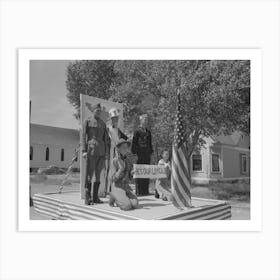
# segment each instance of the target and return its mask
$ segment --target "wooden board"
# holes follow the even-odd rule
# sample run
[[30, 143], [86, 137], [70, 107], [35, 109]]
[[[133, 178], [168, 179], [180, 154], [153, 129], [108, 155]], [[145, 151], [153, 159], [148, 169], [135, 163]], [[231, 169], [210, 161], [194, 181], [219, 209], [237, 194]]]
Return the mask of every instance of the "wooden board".
[[180, 210], [173, 206], [172, 203], [156, 199], [152, 196], [147, 196], [139, 197], [139, 202], [140, 208], [129, 211], [123, 211], [116, 207], [110, 207], [108, 203], [108, 198], [103, 198], [104, 204], [99, 204], [90, 206], [84, 205], [84, 200], [80, 199], [80, 192], [68, 192], [60, 194], [56, 193], [42, 194], [35, 194], [33, 197], [34, 206], [35, 210], [44, 215], [48, 215], [54, 219], [67, 220], [79, 220], [83, 219], [90, 220], [168, 220], [214, 220], [231, 219], [231, 206], [226, 202], [214, 200], [210, 200], [195, 198], [192, 200], [194, 208]]

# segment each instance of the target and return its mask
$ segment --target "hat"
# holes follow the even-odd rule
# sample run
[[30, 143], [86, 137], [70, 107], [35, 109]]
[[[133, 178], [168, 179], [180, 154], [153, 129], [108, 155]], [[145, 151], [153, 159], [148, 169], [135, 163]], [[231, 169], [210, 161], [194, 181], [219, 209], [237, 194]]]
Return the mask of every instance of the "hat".
[[85, 104], [89, 111], [94, 112], [94, 110], [98, 108], [101, 109], [101, 107], [100, 103], [93, 104], [88, 102], [85, 103]]
[[109, 114], [110, 118], [117, 117], [120, 115], [120, 110], [116, 108], [113, 108], [109, 110]]
[[130, 142], [122, 138], [118, 140], [116, 144], [116, 146], [118, 149], [121, 145], [126, 143], [126, 144], [130, 145]]
[[139, 116], [140, 121], [141, 120], [145, 117], [148, 118], [148, 114], [143, 114]]

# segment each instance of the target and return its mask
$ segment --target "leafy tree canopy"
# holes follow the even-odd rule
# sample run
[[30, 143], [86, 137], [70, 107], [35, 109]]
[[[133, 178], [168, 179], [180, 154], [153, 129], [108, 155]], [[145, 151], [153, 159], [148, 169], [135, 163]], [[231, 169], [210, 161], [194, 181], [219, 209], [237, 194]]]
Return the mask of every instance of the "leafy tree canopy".
[[203, 144], [203, 137], [222, 133], [229, 134], [236, 129], [248, 134], [250, 130], [250, 61], [230, 60], [223, 61], [191, 60], [185, 61], [151, 60], [147, 61], [135, 60], [123, 61], [78, 61], [69, 64], [67, 71], [67, 79], [66, 83], [68, 91], [67, 97], [69, 101], [77, 110], [78, 116], [80, 103], [79, 94], [85, 94], [124, 103], [125, 112], [124, 116], [127, 130], [131, 131], [135, 128], [139, 114], [148, 113], [151, 117], [151, 127], [155, 144], [161, 147], [170, 147], [172, 143], [176, 108], [176, 94], [179, 89], [181, 95], [182, 107], [186, 129], [186, 138], [189, 154], [196, 148]]

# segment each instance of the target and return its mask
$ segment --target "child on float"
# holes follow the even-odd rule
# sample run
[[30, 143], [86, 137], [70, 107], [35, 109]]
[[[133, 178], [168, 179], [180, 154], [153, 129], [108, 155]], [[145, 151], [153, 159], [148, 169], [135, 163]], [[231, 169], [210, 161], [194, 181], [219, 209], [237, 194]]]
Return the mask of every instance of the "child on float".
[[157, 179], [155, 185], [155, 196], [156, 198], [160, 198], [165, 201], [172, 201], [171, 182], [171, 171], [170, 152], [167, 150], [163, 150], [161, 154], [161, 158], [158, 163], [158, 165], [164, 165], [167, 177], [168, 178], [165, 178]]

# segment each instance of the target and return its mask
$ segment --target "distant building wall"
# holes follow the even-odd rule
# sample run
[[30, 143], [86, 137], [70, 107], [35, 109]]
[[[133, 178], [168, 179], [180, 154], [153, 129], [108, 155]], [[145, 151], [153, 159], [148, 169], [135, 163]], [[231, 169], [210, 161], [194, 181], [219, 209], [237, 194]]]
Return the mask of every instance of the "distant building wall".
[[[59, 167], [64, 168], [68, 167], [74, 155], [75, 150], [76, 149], [71, 147], [67, 147], [64, 145], [59, 146], [61, 147], [50, 145], [46, 145], [31, 143], [31, 145], [33, 148], [33, 158], [30, 162], [30, 167], [32, 168], [47, 167], [51, 165]], [[46, 149], [49, 148], [49, 160], [46, 160]], [[64, 149], [64, 160], [61, 160], [61, 150]], [[78, 160], [74, 162], [74, 167], [79, 167], [79, 160]]]
[[[30, 168], [34, 168], [47, 167], [51, 165], [56, 166], [62, 168], [67, 168], [71, 161], [74, 156], [75, 149], [79, 142], [79, 131], [77, 130], [52, 127], [34, 124], [30, 124]], [[74, 163], [73, 167], [79, 168], [79, 154], [78, 159]], [[47, 148], [48, 150], [48, 158], [47, 155]]]
[[[230, 136], [229, 137], [225, 136], [217, 140], [220, 141], [207, 141], [206, 145], [202, 147], [200, 151], [193, 153], [190, 164], [191, 168], [192, 182], [196, 184], [206, 184], [211, 181], [224, 180], [230, 180], [246, 178], [250, 178], [250, 137], [244, 135], [236, 139]], [[193, 170], [194, 165], [193, 156], [196, 161], [196, 166], [197, 164], [198, 155], [201, 155], [201, 163], [202, 167], [201, 170]]]
[[209, 166], [210, 164], [210, 174], [209, 178], [218, 179], [222, 178], [224, 169], [223, 168], [223, 164], [222, 147], [220, 146], [211, 146], [210, 149]]
[[231, 147], [224, 147], [223, 150], [223, 158], [224, 158], [223, 162], [224, 172], [223, 177], [226, 178], [232, 178], [249, 177], [250, 175], [250, 155], [249, 151], [245, 150], [236, 149]]
[[[209, 174], [210, 167], [209, 164], [209, 147], [207, 146], [200, 148], [200, 151], [192, 154], [191, 159], [190, 165], [191, 167], [191, 172], [192, 178], [197, 180], [205, 178], [208, 178]], [[197, 160], [198, 161], [200, 155], [201, 159], [201, 169], [197, 168], [196, 168], [195, 164]]]

